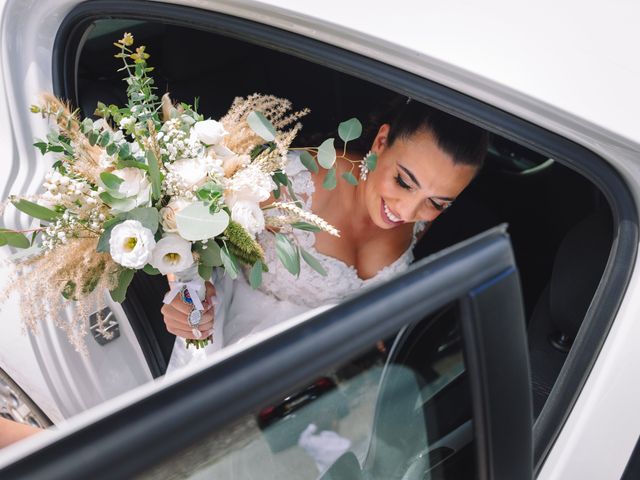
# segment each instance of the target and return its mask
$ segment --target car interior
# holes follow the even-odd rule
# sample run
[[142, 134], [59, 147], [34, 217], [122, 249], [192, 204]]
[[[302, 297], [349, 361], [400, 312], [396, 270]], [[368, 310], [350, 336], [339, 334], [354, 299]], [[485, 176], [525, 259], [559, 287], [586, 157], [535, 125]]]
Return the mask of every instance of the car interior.
[[[414, 250], [417, 261], [498, 224], [507, 223], [520, 276], [527, 322], [535, 417], [539, 415], [565, 361], [603, 273], [613, 242], [612, 212], [604, 196], [592, 182], [566, 165], [493, 133], [483, 170], [449, 209], [435, 221]], [[172, 99], [192, 104], [197, 95], [200, 112], [208, 119], [223, 116], [234, 97], [260, 92], [289, 98], [295, 107], [310, 107], [299, 142], [311, 146], [318, 132], [326, 136], [338, 123], [354, 116], [366, 121], [373, 107], [397, 95], [375, 84], [302, 59], [266, 47], [204, 31], [154, 22], [112, 19], [97, 21], [87, 36], [79, 58], [76, 82], [80, 111], [92, 116], [97, 102], [125, 104], [125, 87], [112, 44], [125, 30], [133, 33], [137, 45], [146, 44], [159, 94], [170, 92]], [[424, 403], [424, 415], [429, 425], [430, 445], [457, 430], [460, 449], [456, 452], [446, 445], [429, 452], [432, 467], [448, 457], [451, 471], [467, 475], [458, 459], [473, 457], [468, 447], [472, 438], [467, 421], [471, 418], [464, 372], [460, 372]], [[135, 277], [125, 307], [155, 377], [163, 374], [175, 340], [165, 329], [160, 312], [161, 300], [168, 287], [163, 277], [140, 274]], [[451, 306], [395, 338], [387, 361], [409, 364], [426, 378], [433, 374], [426, 366], [434, 362], [425, 356], [460, 349], [460, 335], [455, 326], [456, 306]], [[449, 339], [448, 347], [430, 345], [435, 337]]]

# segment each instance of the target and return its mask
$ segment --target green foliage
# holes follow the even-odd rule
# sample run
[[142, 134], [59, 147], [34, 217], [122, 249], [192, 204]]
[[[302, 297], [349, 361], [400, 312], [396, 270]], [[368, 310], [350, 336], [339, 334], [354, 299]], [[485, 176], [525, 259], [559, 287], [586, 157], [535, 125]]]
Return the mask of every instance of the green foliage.
[[358, 181], [354, 175], [350, 172], [346, 172], [342, 174], [342, 178], [344, 179], [349, 183], [354, 186], [358, 184]]
[[336, 175], [336, 169], [337, 168], [333, 167], [332, 168], [328, 170], [322, 185], [325, 189], [329, 190], [333, 190], [336, 186], [337, 182]]
[[100, 175], [100, 179], [106, 188], [110, 190], [118, 190], [119, 186], [123, 183], [124, 180], [116, 175], [109, 172], [102, 172]]
[[266, 117], [261, 112], [251, 111], [247, 117], [247, 122], [250, 128], [258, 135], [265, 140], [269, 142], [275, 140], [276, 134], [276, 130]]
[[149, 264], [147, 264], [143, 267], [143, 271], [149, 275], [159, 275], [160, 273], [160, 271]]
[[161, 179], [159, 167], [159, 162], [155, 155], [153, 151], [147, 150], [145, 155], [147, 163], [149, 176], [151, 181], [152, 189], [152, 198], [157, 201], [160, 197], [161, 193]]
[[256, 261], [251, 269], [249, 276], [250, 286], [255, 289], [259, 288], [262, 283], [263, 264], [260, 260]]
[[178, 231], [181, 236], [187, 240], [193, 241], [206, 240], [215, 237], [225, 231], [229, 223], [229, 215], [223, 210], [213, 213], [210, 212], [209, 207], [205, 202], [195, 202], [180, 210], [176, 215], [176, 222]]
[[207, 248], [202, 248], [202, 246], [198, 245], [195, 247], [195, 251], [199, 254], [200, 260], [200, 264], [211, 267], [216, 267], [222, 265], [221, 251], [220, 247], [215, 240], [211, 239], [206, 243]]
[[201, 278], [205, 281], [209, 281], [211, 278], [213, 272], [213, 268], [214, 267], [206, 265], [200, 264], [198, 266], [198, 272]]
[[121, 303], [125, 300], [128, 287], [132, 280], [135, 272], [135, 270], [126, 268], [121, 270], [118, 276], [118, 281], [117, 285], [114, 289], [110, 291], [111, 296], [114, 301]]
[[315, 225], [305, 222], [295, 222], [290, 225], [294, 228], [305, 231], [316, 232], [322, 231], [323, 230], [319, 227]]
[[0, 246], [4, 246], [7, 245], [18, 248], [27, 248], [30, 246], [30, 242], [28, 238], [22, 233], [7, 229], [3, 228], [0, 228]]
[[356, 118], [352, 118], [339, 124], [338, 131], [339, 137], [342, 139], [346, 146], [347, 142], [354, 140], [360, 137], [362, 133], [362, 125], [360, 121]]
[[334, 144], [334, 138], [329, 138], [322, 143], [318, 148], [318, 157], [317, 155], [318, 162], [323, 168], [328, 169], [332, 168], [336, 160], [336, 152]]
[[196, 196], [201, 200], [205, 202], [217, 204], [220, 199], [221, 199], [223, 191], [224, 190], [222, 186], [213, 182], [206, 182], [200, 189], [196, 191]]
[[310, 171], [314, 173], [318, 173], [319, 169], [315, 159], [309, 152], [305, 150], [300, 155], [300, 159], [302, 164]]
[[130, 219], [139, 221], [142, 225], [150, 230], [154, 234], [157, 232], [159, 224], [159, 211], [152, 207], [137, 207], [118, 216], [124, 220]]
[[12, 197], [11, 202], [17, 209], [30, 216], [38, 219], [51, 222], [57, 220], [61, 215], [61, 213], [55, 211], [24, 199], [13, 199]]
[[225, 272], [229, 274], [232, 279], [236, 279], [238, 275], [239, 268], [237, 260], [235, 256], [229, 249], [227, 244], [224, 244], [221, 250], [221, 254], [222, 260], [225, 270]]
[[264, 263], [264, 252], [262, 248], [259, 244], [241, 225], [234, 221], [230, 221], [225, 233], [227, 240], [226, 244], [231, 252], [235, 254], [240, 261], [248, 265], [252, 265], [258, 260]]
[[312, 268], [322, 276], [327, 276], [327, 272], [316, 258], [307, 251], [301, 248], [298, 248], [304, 261]]
[[297, 276], [300, 272], [300, 256], [299, 251], [295, 245], [288, 239], [288, 237], [280, 233], [275, 233], [276, 248], [276, 252], [279, 259], [288, 271], [292, 274]]
[[109, 243], [112, 230], [118, 224], [124, 221], [124, 218], [118, 216], [104, 223], [104, 231], [100, 237], [96, 249], [97, 252], [110, 252], [110, 243]]

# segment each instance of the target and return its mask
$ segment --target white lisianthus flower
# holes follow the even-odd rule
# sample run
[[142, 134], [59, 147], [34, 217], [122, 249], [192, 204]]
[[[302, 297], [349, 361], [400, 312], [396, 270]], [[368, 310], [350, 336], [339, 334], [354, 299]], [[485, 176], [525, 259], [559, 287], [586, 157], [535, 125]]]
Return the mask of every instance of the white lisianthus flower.
[[225, 202], [232, 208], [235, 203], [239, 201], [245, 201], [252, 202], [257, 204], [268, 199], [271, 193], [276, 187], [270, 175], [263, 172], [258, 168], [250, 164], [248, 167], [240, 170], [228, 181], [225, 193]]
[[[143, 170], [133, 167], [127, 167], [110, 172], [124, 181], [118, 186], [117, 193], [121, 198], [133, 198], [134, 200], [130, 208], [124, 211], [143, 206], [149, 206], [151, 199], [151, 185]], [[120, 211], [117, 207], [111, 207], [115, 211]]]
[[253, 236], [263, 231], [265, 227], [265, 220], [263, 212], [259, 205], [255, 202], [242, 200], [236, 201], [231, 210], [231, 218], [242, 226]]
[[193, 265], [194, 261], [191, 249], [191, 243], [176, 234], [169, 234], [158, 241], [151, 258], [150, 263], [153, 267], [159, 270], [162, 275], [180, 272], [187, 269]]
[[192, 126], [200, 141], [201, 142], [206, 145], [213, 145], [219, 143], [224, 136], [228, 134], [221, 123], [211, 119], [197, 122]]
[[173, 198], [166, 207], [164, 207], [159, 211], [160, 215], [160, 222], [163, 228], [166, 233], [177, 233], [176, 214], [181, 210], [192, 203], [188, 201], [180, 198]]
[[151, 258], [156, 243], [152, 232], [136, 220], [127, 220], [113, 227], [109, 241], [111, 258], [116, 262], [125, 267], [136, 269], [141, 269], [148, 263]]

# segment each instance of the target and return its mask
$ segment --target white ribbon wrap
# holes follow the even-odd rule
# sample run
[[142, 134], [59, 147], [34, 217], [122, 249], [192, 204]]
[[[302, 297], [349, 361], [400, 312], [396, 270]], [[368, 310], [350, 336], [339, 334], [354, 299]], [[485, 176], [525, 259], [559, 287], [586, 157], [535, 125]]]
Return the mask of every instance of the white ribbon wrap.
[[171, 303], [176, 296], [180, 293], [183, 288], [187, 291], [193, 302], [195, 308], [199, 310], [204, 310], [201, 300], [201, 293], [203, 299], [205, 294], [205, 287], [204, 282], [200, 279], [195, 279], [187, 282], [181, 281], [169, 281], [170, 288], [169, 292], [164, 296], [163, 303], [167, 304]]

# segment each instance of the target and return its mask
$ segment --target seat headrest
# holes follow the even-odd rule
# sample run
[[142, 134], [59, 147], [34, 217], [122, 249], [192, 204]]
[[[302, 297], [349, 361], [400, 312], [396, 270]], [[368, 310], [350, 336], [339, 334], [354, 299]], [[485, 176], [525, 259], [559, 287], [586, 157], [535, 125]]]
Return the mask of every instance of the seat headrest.
[[552, 321], [561, 332], [574, 338], [577, 333], [599, 283], [609, 256], [612, 240], [612, 223], [608, 210], [601, 209], [582, 220], [569, 231], [561, 243], [555, 257], [550, 284], [550, 308]]

